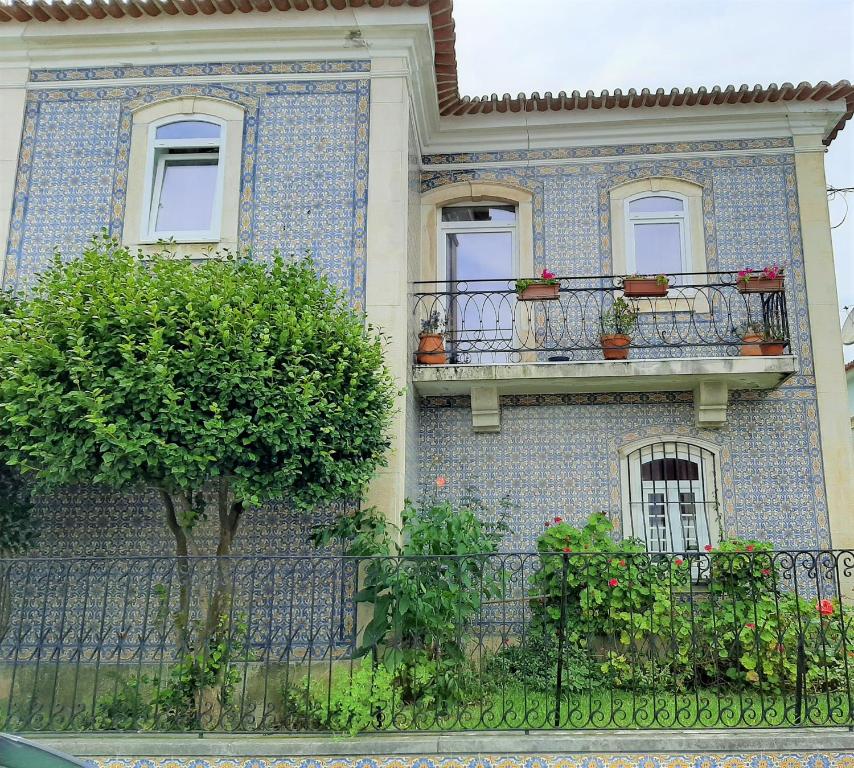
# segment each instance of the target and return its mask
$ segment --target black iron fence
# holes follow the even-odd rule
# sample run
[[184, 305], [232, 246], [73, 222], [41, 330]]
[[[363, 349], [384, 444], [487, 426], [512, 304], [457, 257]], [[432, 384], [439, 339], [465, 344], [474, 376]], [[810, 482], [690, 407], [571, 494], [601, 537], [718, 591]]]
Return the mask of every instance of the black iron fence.
[[[603, 359], [603, 336], [618, 334], [629, 337], [628, 349], [630, 358], [720, 357], [744, 354], [781, 354], [789, 345], [789, 328], [784, 290], [757, 290], [754, 282], [746, 292], [736, 272], [670, 274], [666, 286], [653, 282], [626, 291], [627, 276], [556, 277], [557, 289], [552, 298], [522, 298], [515, 278], [412, 283], [413, 333], [417, 338], [424, 328], [441, 333], [445, 361], [454, 364], [483, 364], [504, 362], [590, 360]], [[415, 357], [418, 364], [436, 364], [440, 358]], [[422, 350], [433, 351], [435, 344], [430, 340]]]
[[[847, 551], [770, 551], [747, 543], [741, 551], [704, 550], [654, 555], [621, 545], [610, 552], [511, 553], [406, 559], [326, 557], [252, 557], [227, 559], [0, 559], [0, 731], [138, 731], [325, 732], [532, 729], [848, 726], [854, 724], [849, 667], [852, 662], [851, 612], [845, 600], [854, 568], [854, 553]], [[220, 584], [220, 614], [207, 624], [213, 584]]]

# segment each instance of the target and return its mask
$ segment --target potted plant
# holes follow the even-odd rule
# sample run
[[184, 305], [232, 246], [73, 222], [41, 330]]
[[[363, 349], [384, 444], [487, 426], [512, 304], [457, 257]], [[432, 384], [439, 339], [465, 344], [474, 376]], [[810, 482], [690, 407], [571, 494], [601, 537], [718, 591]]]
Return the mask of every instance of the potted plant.
[[555, 300], [559, 298], [560, 281], [555, 274], [547, 269], [543, 269], [540, 278], [524, 278], [520, 279], [515, 282], [515, 289], [518, 300], [522, 301], [545, 300]]
[[737, 328], [736, 331], [741, 339], [741, 343], [740, 356], [759, 356], [763, 354], [761, 346], [761, 343], [765, 336], [765, 329], [763, 323], [751, 322], [747, 322]]
[[783, 292], [783, 269], [777, 265], [765, 266], [762, 270], [757, 270], [746, 268], [738, 272], [737, 285], [739, 292], [743, 293], [768, 292]]
[[445, 348], [443, 328], [444, 322], [438, 310], [433, 310], [427, 318], [422, 321], [422, 329], [419, 335], [419, 344], [417, 352], [417, 363], [423, 365], [440, 365], [448, 363]]
[[665, 275], [661, 274], [653, 276], [639, 275], [636, 274], [625, 277], [622, 284], [625, 296], [634, 297], [663, 297], [667, 295], [669, 287], [669, 278]]
[[637, 310], [627, 301], [623, 297], [616, 298], [611, 307], [600, 316], [601, 335], [600, 340], [605, 360], [624, 360], [628, 358], [631, 339], [630, 335], [637, 322]]
[[773, 324], [769, 324], [765, 329], [762, 340], [760, 344], [762, 356], [778, 356], [784, 354], [786, 343], [786, 335], [781, 328]]

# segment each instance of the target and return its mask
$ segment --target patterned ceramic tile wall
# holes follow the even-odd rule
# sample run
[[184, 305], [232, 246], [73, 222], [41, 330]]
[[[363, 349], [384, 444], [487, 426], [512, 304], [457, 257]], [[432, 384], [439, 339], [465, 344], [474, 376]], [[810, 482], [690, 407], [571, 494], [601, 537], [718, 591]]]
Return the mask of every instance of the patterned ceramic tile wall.
[[[793, 160], [785, 142], [766, 140], [752, 142], [652, 145], [634, 148], [645, 155], [667, 152], [708, 152], [708, 156], [576, 163], [549, 166], [499, 167], [502, 160], [537, 160], [523, 152], [428, 156], [421, 183], [424, 189], [463, 179], [503, 181], [541, 192], [534, 205], [534, 237], [542, 237], [542, 248], [535, 248], [535, 266], [575, 276], [611, 273], [609, 189], [625, 181], [652, 176], [674, 176], [702, 185], [706, 257], [709, 270], [732, 270], [778, 262], [787, 270], [786, 293], [794, 351], [799, 357], [800, 373], [776, 391], [733, 393], [727, 426], [702, 436], [721, 447], [722, 530], [727, 534], [758, 535], [788, 547], [828, 545], [828, 528], [819, 439]], [[620, 522], [619, 446], [635, 439], [669, 434], [696, 435], [691, 393], [655, 395], [583, 395], [546, 398], [504, 398], [500, 434], [473, 434], [467, 402], [438, 398], [421, 401], [421, 486], [428, 486], [438, 473], [446, 475], [457, 492], [467, 485], [476, 486], [485, 500], [495, 505], [506, 494], [518, 508], [507, 548], [530, 548], [544, 521], [558, 514], [577, 521], [602, 508]], [[619, 156], [628, 152], [591, 148], [585, 155], [579, 150], [548, 150], [564, 159]], [[779, 154], [714, 155], [716, 150], [782, 148]], [[465, 162], [491, 162], [496, 167], [466, 170]], [[457, 169], [431, 170], [430, 164], [460, 163]]]
[[[30, 79], [37, 83], [60, 82], [68, 86], [29, 92], [8, 247], [6, 287], [26, 286], [48, 262], [56, 245], [71, 257], [102, 227], [120, 235], [124, 213], [132, 109], [140, 105], [187, 95], [209, 96], [235, 102], [246, 110], [243, 144], [239, 244], [266, 259], [276, 247], [289, 254], [310, 250], [321, 268], [329, 274], [359, 308], [363, 304], [366, 228], [369, 80], [352, 76], [368, 70], [368, 61], [338, 62], [178, 65], [147, 68], [117, 68], [67, 71], [37, 70]], [[171, 77], [174, 83], [144, 86], [94, 85], [89, 81], [131, 77]], [[229, 75], [275, 73], [306, 73], [306, 81], [228, 81]], [[222, 83], [193, 84], [194, 75], [222, 75]], [[347, 74], [347, 79], [309, 80], [312, 72]]]
[[761, 753], [697, 752], [684, 754], [646, 753], [572, 755], [551, 754], [533, 755], [422, 756], [354, 758], [281, 758], [139, 759], [102, 758], [89, 761], [90, 768], [805, 768], [853, 768], [854, 754], [837, 752]]

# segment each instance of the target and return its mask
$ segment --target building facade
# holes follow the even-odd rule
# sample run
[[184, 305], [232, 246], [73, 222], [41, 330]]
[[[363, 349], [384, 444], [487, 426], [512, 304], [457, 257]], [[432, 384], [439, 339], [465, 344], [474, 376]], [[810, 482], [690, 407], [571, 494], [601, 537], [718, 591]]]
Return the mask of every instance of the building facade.
[[[3, 287], [24, 291], [58, 248], [70, 259], [101, 229], [144, 251], [171, 237], [176, 253], [201, 259], [215, 248], [250, 249], [257, 258], [307, 251], [368, 319], [388, 333], [388, 364], [405, 389], [393, 426], [393, 450], [366, 498], [396, 521], [405, 501], [445, 478], [449, 496], [473, 490], [494, 509], [507, 501], [512, 526], [505, 547], [529, 551], [545, 521], [555, 516], [578, 521], [605, 510], [621, 533], [645, 539], [650, 549], [691, 550], [730, 535], [764, 538], [783, 548], [854, 546], [852, 460], [822, 153], [854, 109], [854, 88], [847, 83], [699, 91], [461, 98], [457, 90], [450, 2], [277, 2], [49, 4], [0, 5], [0, 242], [4, 243]], [[73, 489], [41, 502], [43, 554], [154, 554], [171, 550], [156, 496]], [[250, 552], [291, 552], [305, 548], [305, 523], [284, 505], [249, 515], [239, 545]], [[784, 291], [741, 292], [739, 271], [782, 266]], [[516, 279], [541, 276], [544, 269], [556, 275], [558, 298], [529, 301], [518, 296]], [[633, 296], [622, 279], [634, 273], [668, 277], [664, 296]], [[433, 320], [443, 334], [439, 363], [418, 356], [419, 332]], [[600, 336], [607, 332], [632, 336], [628, 360], [605, 360]], [[756, 326], [780, 348], [764, 350], [744, 337]]]

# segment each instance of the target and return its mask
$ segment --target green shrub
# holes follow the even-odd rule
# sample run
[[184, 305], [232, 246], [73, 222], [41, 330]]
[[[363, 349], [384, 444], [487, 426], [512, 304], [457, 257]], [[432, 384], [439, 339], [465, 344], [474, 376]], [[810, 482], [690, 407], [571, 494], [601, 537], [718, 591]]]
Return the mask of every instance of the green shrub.
[[[503, 688], [519, 685], [532, 691], [553, 694], [556, 689], [558, 674], [559, 644], [558, 638], [535, 630], [522, 643], [505, 647], [487, 661], [485, 675], [488, 681]], [[562, 689], [567, 693], [580, 692], [601, 686], [605, 681], [598, 667], [598, 662], [583, 648], [576, 644], [566, 642], [563, 653]]]
[[348, 731], [352, 734], [390, 724], [390, 720], [394, 718], [396, 726], [400, 727], [403, 723], [398, 721], [402, 707], [401, 687], [397, 684], [396, 673], [383, 664], [376, 664], [369, 658], [364, 658], [345, 675], [333, 675], [333, 683], [327, 695], [314, 696], [321, 699], [316, 710], [333, 731]]
[[340, 519], [330, 528], [317, 530], [315, 537], [316, 544], [323, 545], [334, 539], [353, 541], [355, 548], [348, 548], [348, 554], [373, 555], [366, 563], [362, 586], [355, 599], [373, 606], [372, 619], [365, 629], [360, 650], [363, 654], [376, 648], [390, 669], [404, 662], [406, 651], [424, 651], [429, 659], [463, 658], [465, 640], [473, 622], [483, 607], [483, 599], [501, 594], [501, 577], [493, 571], [491, 558], [505, 529], [503, 522], [489, 523], [483, 521], [484, 507], [476, 500], [467, 500], [458, 506], [446, 501], [437, 501], [420, 508], [408, 501], [402, 515], [401, 544], [397, 544], [374, 510], [361, 511]]

